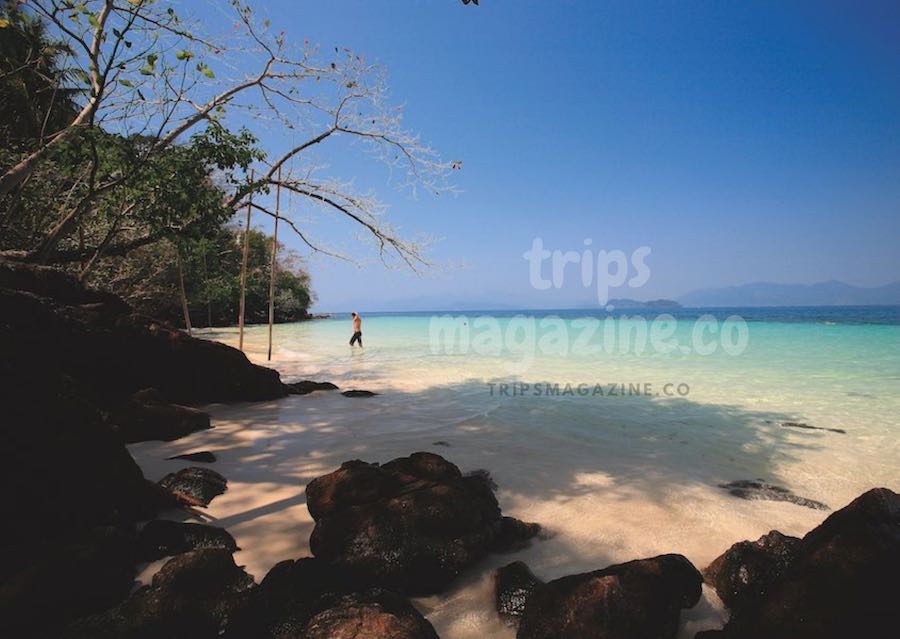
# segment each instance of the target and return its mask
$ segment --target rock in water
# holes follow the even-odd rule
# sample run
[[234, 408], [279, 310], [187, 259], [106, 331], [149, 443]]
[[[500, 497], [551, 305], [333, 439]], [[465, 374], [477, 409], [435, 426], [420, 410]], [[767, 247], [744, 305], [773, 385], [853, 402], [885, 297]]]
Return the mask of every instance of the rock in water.
[[793, 559], [779, 577], [759, 597], [737, 600], [730, 619], [723, 631], [707, 633], [703, 636], [727, 639], [845, 639], [849, 637], [864, 637], [868, 639], [886, 639], [896, 637], [900, 622], [900, 609], [897, 605], [897, 576], [900, 572], [900, 495], [886, 488], [877, 488], [866, 492], [842, 509], [835, 512], [797, 544]]
[[719, 486], [729, 491], [730, 495], [749, 500], [759, 500], [782, 501], [819, 510], [827, 510], [831, 509], [825, 504], [820, 502], [795, 495], [789, 490], [783, 487], [767, 483], [761, 480], [756, 481], [750, 480], [738, 480]]
[[495, 578], [496, 607], [501, 616], [512, 617], [519, 617], [524, 614], [525, 606], [528, 598], [543, 582], [536, 577], [524, 562], [516, 561], [498, 569]]
[[736, 543], [716, 559], [703, 572], [705, 581], [714, 587], [719, 597], [726, 606], [733, 610], [741, 607], [753, 599], [764, 595], [773, 584], [783, 578], [787, 569], [794, 560], [800, 539], [783, 535], [774, 529], [754, 542], [746, 541]]
[[154, 520], [146, 524], [141, 530], [138, 536], [139, 557], [143, 561], [154, 561], [167, 556], [180, 554], [201, 548], [221, 548], [233, 553], [238, 549], [235, 539], [224, 529], [203, 524], [178, 522], [165, 520]]
[[805, 423], [797, 422], [782, 422], [779, 426], [786, 428], [793, 428], [809, 430], [816, 430], [836, 433], [841, 434], [846, 434], [846, 430], [842, 429], [813, 426]]
[[227, 481], [222, 475], [211, 469], [198, 467], [189, 467], [167, 475], [160, 480], [159, 485], [177, 495], [188, 498], [194, 504], [204, 506], [208, 505], [215, 497], [224, 493], [227, 488]]
[[315, 391], [326, 390], [338, 390], [338, 386], [329, 382], [319, 382], [307, 380], [303, 380], [298, 382], [284, 384], [285, 389], [288, 394], [299, 395], [304, 395]]
[[373, 397], [378, 395], [378, 393], [366, 390], [361, 390], [353, 389], [351, 390], [343, 391], [341, 394], [346, 397], [351, 398], [360, 398]]
[[538, 587], [528, 599], [516, 639], [675, 639], [678, 629], [681, 609], [692, 607], [698, 602], [701, 594], [702, 576], [684, 556], [671, 554], [611, 566], [602, 570], [559, 578]]
[[153, 579], [151, 585], [139, 589], [120, 605], [103, 613], [86, 618], [73, 625], [64, 636], [68, 639], [146, 639], [158, 637], [177, 639], [214, 639], [223, 633], [233, 615], [245, 606], [253, 581], [242, 568], [236, 566], [230, 552], [223, 549], [202, 549], [180, 555], [168, 561]]
[[[355, 574], [360, 581], [406, 594], [423, 594], [439, 592], [465, 568], [481, 558], [499, 542], [504, 530], [504, 521], [492, 490], [482, 477], [463, 477], [456, 466], [436, 454], [421, 452], [397, 459], [381, 466], [356, 460], [344, 463], [337, 471], [316, 479], [306, 487], [307, 506], [316, 524], [310, 539], [311, 550], [317, 558]], [[522, 529], [536, 535], [536, 527]]]
[[207, 451], [199, 451], [199, 452], [180, 454], [165, 459], [170, 460], [181, 460], [205, 463], [213, 463], [217, 461], [217, 459], [214, 453]]

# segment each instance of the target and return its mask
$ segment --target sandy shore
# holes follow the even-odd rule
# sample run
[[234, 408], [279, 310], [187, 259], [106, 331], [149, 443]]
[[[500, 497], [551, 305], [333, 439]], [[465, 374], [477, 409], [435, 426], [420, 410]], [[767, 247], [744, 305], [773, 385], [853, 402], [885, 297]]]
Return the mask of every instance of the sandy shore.
[[[602, 437], [586, 439], [564, 429], [538, 430], [510, 423], [502, 407], [486, 412], [467, 407], [464, 389], [437, 389], [426, 395], [382, 388], [385, 394], [369, 399], [348, 399], [332, 391], [264, 403], [209, 407], [215, 428], [171, 443], [149, 442], [129, 447], [149, 478], [156, 480], [186, 464], [164, 458], [183, 452], [211, 449], [219, 459], [212, 467], [229, 479], [228, 492], [212, 501], [207, 513], [209, 522], [229, 529], [241, 548], [235, 559], [259, 580], [277, 561], [309, 555], [308, 540], [313, 524], [305, 505], [304, 488], [309, 481], [352, 458], [381, 462], [419, 450], [438, 452], [465, 470], [489, 469], [498, 485], [498, 498], [505, 513], [544, 526], [547, 536], [522, 552], [491, 557], [465, 574], [446, 594], [414, 600], [444, 639], [473, 639], [486, 636], [512, 638], [515, 631], [504, 626], [494, 610], [491, 575], [494, 568], [517, 559], [525, 560], [541, 578], [550, 578], [604, 567], [610, 564], [667, 552], [680, 552], [701, 568], [737, 540], [754, 539], [773, 528], [799, 536], [818, 524], [828, 514], [784, 503], [737, 500], [726, 495], [712, 481], [717, 468], [678, 468], [677, 443], [634, 434], [639, 441], [626, 451], [605, 446]], [[696, 630], [720, 626], [726, 613], [709, 590], [696, 608], [683, 615], [683, 637], [692, 637]], [[159, 565], [159, 561], [141, 573], [146, 580]]]

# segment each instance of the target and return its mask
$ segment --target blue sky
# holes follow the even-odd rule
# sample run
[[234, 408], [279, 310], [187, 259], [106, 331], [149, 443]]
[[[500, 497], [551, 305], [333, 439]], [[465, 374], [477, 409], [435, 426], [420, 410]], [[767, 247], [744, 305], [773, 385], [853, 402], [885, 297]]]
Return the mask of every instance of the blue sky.
[[[445, 307], [557, 307], [589, 303], [595, 293], [576, 284], [550, 293], [532, 290], [523, 254], [539, 236], [549, 249], [582, 250], [585, 237], [597, 248], [632, 250], [649, 245], [651, 277], [643, 288], [613, 293], [637, 298], [674, 297], [694, 289], [759, 281], [808, 283], [836, 279], [868, 287], [900, 279], [900, 6], [895, 2], [643, 2], [484, 0], [479, 8], [451, 0], [261, 0], [256, 4], [293, 38], [352, 49], [387, 68], [395, 101], [406, 106], [406, 122], [449, 159], [461, 159], [465, 167], [453, 177], [462, 193], [455, 197], [413, 197], [392, 187], [385, 171], [362, 156], [341, 167], [342, 175], [365, 179], [391, 207], [387, 218], [410, 235], [425, 233], [437, 238], [428, 255], [439, 266], [421, 276], [384, 269], [370, 251], [354, 248], [351, 225], [318, 219], [310, 229], [320, 240], [358, 250], [362, 269], [317, 256], [308, 261], [321, 310], [391, 310]], [[275, 134], [263, 143], [275, 147], [281, 142]], [[190, 0], [188, 8], [204, 7], [202, 0]], [[305, 253], [289, 236], [285, 242]]]

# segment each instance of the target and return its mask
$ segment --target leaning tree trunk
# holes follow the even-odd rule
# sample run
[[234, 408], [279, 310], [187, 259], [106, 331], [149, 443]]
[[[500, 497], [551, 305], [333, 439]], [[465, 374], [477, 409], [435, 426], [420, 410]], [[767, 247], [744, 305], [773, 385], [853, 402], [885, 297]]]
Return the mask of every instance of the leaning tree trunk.
[[[252, 204], [252, 192], [251, 190], [247, 206], [246, 221], [243, 240], [242, 267], [241, 265], [240, 284], [239, 317], [239, 349], [243, 351], [244, 331], [245, 305], [246, 284], [249, 250], [249, 238]], [[255, 174], [251, 168], [250, 177], [250, 182], [253, 182]]]
[[276, 188], [276, 201], [275, 218], [272, 247], [270, 274], [269, 297], [269, 307], [268, 348], [268, 353], [267, 360], [271, 362], [272, 351], [274, 312], [275, 283], [277, 263], [276, 259], [277, 255], [278, 233], [278, 226], [280, 215], [281, 170], [279, 166]]
[[192, 333], [192, 329], [189, 310], [184, 281], [183, 267], [180, 249], [176, 247], [177, 265], [179, 280], [179, 285], [180, 295], [185, 325], [187, 331], [190, 336]]

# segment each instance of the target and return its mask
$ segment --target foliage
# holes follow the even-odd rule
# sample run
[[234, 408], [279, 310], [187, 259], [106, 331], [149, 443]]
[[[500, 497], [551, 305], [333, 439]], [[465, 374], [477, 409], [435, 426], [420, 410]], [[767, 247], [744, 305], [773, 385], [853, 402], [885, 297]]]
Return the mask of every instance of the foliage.
[[[106, 260], [93, 276], [125, 298], [140, 312], [167, 320], [177, 325], [183, 322], [178, 290], [177, 251], [181, 250], [191, 320], [194, 326], [223, 326], [236, 324], [239, 311], [240, 275], [243, 240], [243, 231], [225, 225], [209, 237], [183, 242], [178, 246], [168, 241], [137, 249], [124, 258]], [[309, 277], [297, 256], [279, 244], [276, 272], [275, 307], [275, 322], [287, 322], [306, 319], [313, 299]], [[272, 239], [260, 231], [251, 228], [249, 236], [248, 269], [245, 318], [247, 323], [263, 323], [268, 321], [268, 299]]]

